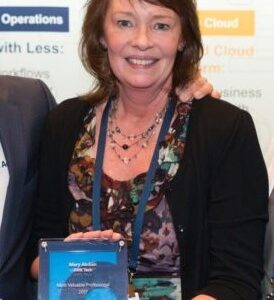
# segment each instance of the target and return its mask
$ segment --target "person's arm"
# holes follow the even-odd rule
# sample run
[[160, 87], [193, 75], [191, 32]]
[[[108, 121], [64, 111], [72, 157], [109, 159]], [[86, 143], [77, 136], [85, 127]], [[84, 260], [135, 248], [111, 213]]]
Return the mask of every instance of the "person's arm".
[[201, 291], [199, 295], [207, 295], [220, 300], [256, 300], [260, 298], [261, 281], [263, 274], [263, 249], [265, 230], [267, 219], [268, 189], [268, 182], [266, 170], [253, 123], [249, 114], [241, 110], [232, 128], [227, 128], [230, 132], [219, 131], [219, 142], [211, 145], [211, 154], [212, 176], [210, 180], [210, 193], [208, 207], [208, 224], [210, 232], [210, 275], [207, 286]]
[[198, 73], [194, 80], [189, 83], [186, 87], [182, 88], [178, 87], [176, 90], [176, 92], [182, 102], [187, 102], [193, 99], [193, 98], [198, 99], [200, 99], [206, 96], [206, 95], [210, 95], [218, 100], [221, 96], [220, 92], [214, 89], [212, 84], [210, 82], [209, 83], [205, 77], [202, 77], [200, 73]]

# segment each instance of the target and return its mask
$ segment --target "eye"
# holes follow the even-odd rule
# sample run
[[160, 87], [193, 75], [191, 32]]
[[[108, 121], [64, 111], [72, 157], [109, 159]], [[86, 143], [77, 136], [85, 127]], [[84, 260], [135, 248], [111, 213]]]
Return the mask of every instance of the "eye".
[[164, 23], [156, 23], [153, 27], [155, 28], [153, 29], [160, 30], [166, 31], [170, 29], [170, 26], [168, 24]]
[[128, 20], [118, 20], [117, 23], [119, 27], [124, 27], [128, 28], [133, 26], [132, 22]]

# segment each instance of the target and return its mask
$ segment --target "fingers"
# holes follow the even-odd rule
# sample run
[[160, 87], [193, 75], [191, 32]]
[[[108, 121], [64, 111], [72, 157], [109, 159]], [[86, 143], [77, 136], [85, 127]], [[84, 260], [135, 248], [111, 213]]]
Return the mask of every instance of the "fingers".
[[88, 238], [92, 239], [96, 238], [101, 239], [120, 240], [122, 238], [121, 234], [112, 231], [114, 230], [110, 229], [109, 230], [97, 231], [93, 231], [85, 232], [83, 236], [84, 238]]
[[123, 238], [121, 234], [120, 233], [116, 233], [114, 232], [112, 236], [112, 240], [118, 241], [119, 240]]
[[212, 93], [213, 89], [213, 88], [212, 84], [208, 82], [204, 79], [204, 81], [200, 82], [200, 84], [195, 86], [194, 84], [193, 87], [193, 97], [197, 99], [200, 99], [206, 96], [207, 95]]
[[183, 102], [187, 102], [192, 100], [193, 98], [200, 99], [209, 94], [213, 91], [213, 87], [212, 84], [207, 81], [207, 79], [198, 74], [188, 85], [183, 88], [179, 87], [176, 89], [176, 93], [181, 101]]
[[221, 92], [220, 92], [217, 90], [213, 90], [211, 94], [212, 97], [219, 99], [221, 98]]
[[93, 231], [83, 232], [73, 233], [63, 240], [65, 241], [69, 241], [79, 239], [101, 239], [118, 240], [122, 239], [122, 235], [118, 233], [114, 232], [110, 228], [110, 230], [97, 231]]
[[111, 230], [105, 230], [100, 232], [100, 237], [104, 239], [112, 239], [113, 234], [113, 230], [109, 229]]
[[192, 97], [193, 92], [192, 94], [192, 89], [189, 85], [183, 88], [179, 88], [181, 87], [176, 88], [176, 93], [178, 96], [180, 100], [180, 101], [185, 102], [187, 102], [191, 100], [193, 96]]
[[88, 239], [100, 239], [101, 237], [101, 231], [97, 230], [99, 231], [92, 231], [84, 232], [83, 234], [83, 238]]
[[74, 233], [65, 238], [64, 241], [69, 241], [77, 239], [79, 239], [83, 238], [83, 232], [77, 232], [79, 233]]
[[210, 95], [215, 98], [219, 99], [221, 97], [221, 93], [219, 91], [215, 90], [212, 84], [208, 82], [206, 78], [202, 77], [200, 73], [198, 73], [196, 77], [189, 84], [182, 88], [180, 87], [176, 88], [176, 93], [181, 101], [184, 102], [188, 102], [192, 100], [193, 98], [198, 99], [200, 99], [206, 96], [206, 95]]

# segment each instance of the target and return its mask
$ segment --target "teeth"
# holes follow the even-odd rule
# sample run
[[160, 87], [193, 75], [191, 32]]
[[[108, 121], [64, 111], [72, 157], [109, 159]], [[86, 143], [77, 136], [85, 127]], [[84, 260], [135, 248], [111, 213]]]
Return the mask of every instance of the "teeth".
[[129, 62], [133, 64], [140, 65], [148, 65], [153, 63], [153, 60], [149, 60], [133, 59], [129, 59]]

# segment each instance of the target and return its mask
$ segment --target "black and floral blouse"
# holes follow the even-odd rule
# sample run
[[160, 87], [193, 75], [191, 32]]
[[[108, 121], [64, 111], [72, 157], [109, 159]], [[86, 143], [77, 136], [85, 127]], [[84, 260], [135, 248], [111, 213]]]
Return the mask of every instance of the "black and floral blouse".
[[[179, 272], [179, 262], [180, 256], [171, 214], [165, 196], [165, 190], [170, 181], [174, 178], [179, 166], [179, 162], [183, 156], [191, 104], [178, 102], [176, 109], [177, 114], [160, 148], [159, 157], [159, 166], [156, 172], [153, 186], [146, 207], [140, 245], [140, 254], [138, 262], [137, 275], [135, 285], [142, 299], [181, 299]], [[96, 108], [92, 108], [85, 117], [83, 127], [79, 135], [69, 167], [68, 182], [69, 189], [75, 201], [69, 217], [69, 233], [92, 230], [92, 193], [95, 159], [90, 157], [90, 149], [95, 143]], [[129, 243], [129, 253], [130, 251], [130, 242], [132, 238], [132, 226], [134, 217], [137, 211], [139, 198], [145, 181], [146, 173], [142, 173], [127, 181], [118, 181], [103, 173], [102, 178], [100, 210], [101, 209], [102, 230], [111, 229], [122, 234]]]

